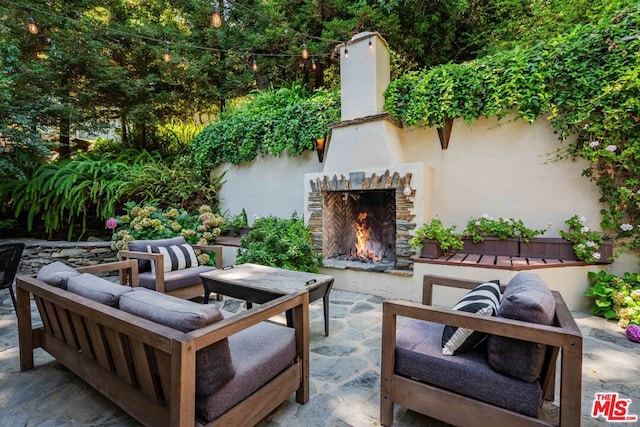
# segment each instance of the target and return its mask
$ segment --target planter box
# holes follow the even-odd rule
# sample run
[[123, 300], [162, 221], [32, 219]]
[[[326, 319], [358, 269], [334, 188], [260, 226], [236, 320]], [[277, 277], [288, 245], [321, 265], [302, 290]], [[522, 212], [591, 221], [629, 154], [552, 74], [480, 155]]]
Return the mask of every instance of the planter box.
[[424, 239], [422, 242], [423, 246], [422, 246], [420, 254], [420, 258], [436, 259], [444, 255], [445, 253], [438, 244], [436, 240], [428, 239]]
[[[520, 247], [520, 256], [524, 257], [550, 259], [558, 259], [566, 261], [579, 261], [573, 250], [573, 243], [561, 238], [535, 238], [528, 242], [521, 242]], [[607, 239], [598, 249], [601, 255], [600, 263], [613, 263], [609, 258], [613, 256], [613, 241]]]
[[558, 238], [535, 238], [528, 242], [521, 242], [521, 249], [520, 256], [524, 257], [550, 259], [558, 259], [572, 261], [577, 261], [578, 259], [573, 250], [572, 243], [560, 237]]
[[510, 256], [515, 257], [519, 256], [519, 239], [515, 238], [503, 239], [499, 239], [496, 237], [487, 236], [482, 242], [474, 243], [471, 238], [462, 238], [464, 244], [463, 248], [460, 252], [484, 255], [505, 256]]

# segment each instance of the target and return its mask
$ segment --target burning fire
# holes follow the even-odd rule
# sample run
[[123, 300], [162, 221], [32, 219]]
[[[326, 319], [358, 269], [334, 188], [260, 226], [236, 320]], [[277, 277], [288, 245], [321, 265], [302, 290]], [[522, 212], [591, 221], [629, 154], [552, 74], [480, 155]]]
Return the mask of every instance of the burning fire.
[[351, 255], [364, 260], [382, 261], [382, 257], [376, 253], [370, 240], [371, 234], [371, 228], [367, 223], [367, 219], [368, 213], [364, 212], [359, 213], [355, 224], [356, 240], [356, 253]]

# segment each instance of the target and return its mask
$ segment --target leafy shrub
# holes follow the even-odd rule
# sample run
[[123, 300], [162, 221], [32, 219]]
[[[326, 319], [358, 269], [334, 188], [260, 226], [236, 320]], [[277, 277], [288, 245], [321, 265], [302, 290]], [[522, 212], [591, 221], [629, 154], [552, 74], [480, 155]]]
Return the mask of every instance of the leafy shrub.
[[311, 233], [306, 227], [303, 220], [294, 213], [289, 220], [272, 216], [262, 217], [255, 220], [253, 224], [253, 229], [246, 235], [241, 237], [236, 264], [253, 263], [292, 270], [318, 273], [322, 260], [322, 256], [316, 252], [312, 242]]
[[[220, 233], [224, 220], [221, 215], [214, 213], [208, 205], [202, 205], [197, 212], [192, 214], [181, 208], [171, 207], [163, 210], [151, 205], [140, 206], [132, 202], [125, 204], [124, 214], [113, 219], [108, 220], [107, 226], [112, 228], [115, 224], [114, 236], [115, 241], [111, 248], [115, 250], [128, 250], [128, 242], [135, 240], [152, 240], [183, 236], [188, 243], [203, 245], [213, 244]], [[198, 257], [200, 264], [207, 264], [214, 261], [210, 259], [208, 254], [199, 253]]]
[[588, 276], [593, 285], [587, 289], [585, 295], [594, 299], [594, 304], [592, 307], [592, 312], [597, 315], [610, 319], [619, 319], [619, 325], [624, 328], [631, 324], [640, 325], [640, 275], [635, 273], [626, 273], [621, 277], [609, 274], [604, 271], [598, 272], [589, 272]]
[[152, 154], [145, 151], [126, 149], [116, 154], [104, 153], [98, 158], [94, 155], [79, 155], [74, 158], [41, 165], [29, 180], [0, 184], [0, 200], [12, 200], [15, 217], [26, 213], [28, 231], [32, 229], [35, 221], [43, 219], [46, 233], [68, 229], [68, 239], [72, 235], [76, 222], [80, 221], [84, 228], [89, 215], [104, 219], [114, 216], [117, 208], [130, 200], [142, 203], [151, 203], [164, 207], [172, 204], [182, 207], [189, 207], [196, 203], [216, 205], [222, 177], [215, 179], [210, 183], [189, 164], [186, 158], [179, 158], [172, 164], [166, 164], [159, 153]]

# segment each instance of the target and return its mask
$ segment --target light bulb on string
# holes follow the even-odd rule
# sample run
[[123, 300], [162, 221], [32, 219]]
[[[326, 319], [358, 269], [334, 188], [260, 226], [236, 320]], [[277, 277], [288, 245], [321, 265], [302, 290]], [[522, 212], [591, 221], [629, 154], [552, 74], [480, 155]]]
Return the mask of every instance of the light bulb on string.
[[29, 17], [28, 20], [28, 31], [32, 34], [38, 34], [39, 30], [37, 26], [33, 17]]
[[255, 57], [254, 55], [252, 62], [252, 69], [255, 73], [258, 69], [258, 65], [256, 61]]
[[213, 9], [211, 19], [211, 24], [216, 28], [218, 28], [222, 26], [222, 19], [219, 12], [219, 6], [217, 2], [212, 2], [212, 7]]
[[301, 55], [304, 60], [308, 59], [309, 55], [308, 49], [306, 43], [307, 42], [303, 42], [302, 47]]
[[343, 58], [348, 59], [349, 55], [348, 49], [345, 45], [344, 56], [345, 57]]
[[315, 60], [312, 59], [311, 64], [312, 70], [316, 70], [317, 66], [316, 65]]
[[163, 56], [163, 60], [166, 64], [167, 63], [171, 61], [171, 57], [169, 49], [169, 44], [170, 43], [166, 42], [166, 47]]
[[369, 37], [368, 44], [369, 50], [372, 51], [374, 46], [373, 45], [371, 38], [372, 37]]

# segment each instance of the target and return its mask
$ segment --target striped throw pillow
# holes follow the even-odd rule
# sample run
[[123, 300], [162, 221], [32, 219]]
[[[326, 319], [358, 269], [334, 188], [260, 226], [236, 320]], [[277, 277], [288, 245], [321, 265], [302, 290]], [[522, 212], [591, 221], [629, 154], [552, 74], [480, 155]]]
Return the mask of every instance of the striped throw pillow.
[[[499, 281], [496, 280], [482, 284], [473, 289], [454, 306], [453, 310], [461, 311], [491, 316], [496, 316], [500, 302], [500, 290]], [[454, 355], [466, 352], [471, 350], [483, 342], [488, 337], [486, 333], [478, 332], [471, 329], [446, 325], [443, 332], [442, 341], [442, 355]]]
[[[159, 253], [164, 255], [163, 260], [163, 271], [168, 272], [198, 266], [198, 261], [194, 250], [192, 246], [188, 244], [180, 244], [182, 245], [160, 246], [147, 245], [147, 251], [151, 253]], [[155, 274], [155, 262], [151, 262], [152, 273]]]

